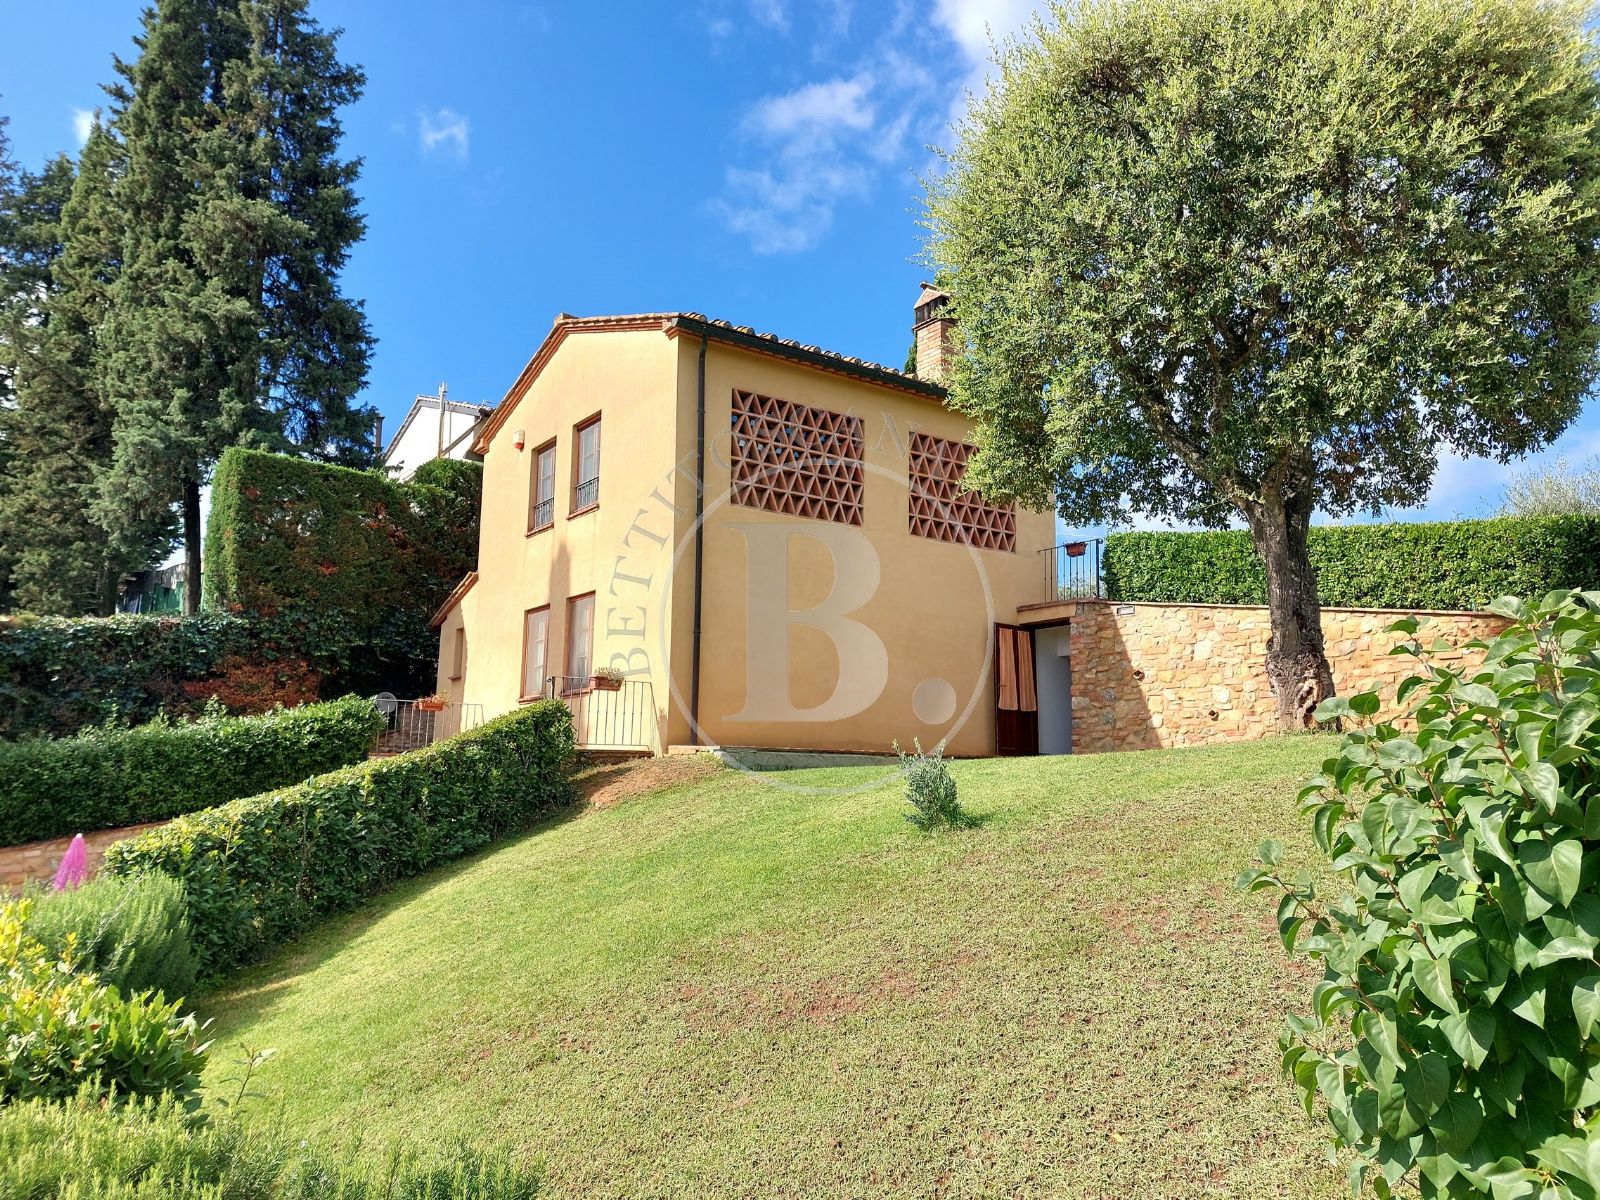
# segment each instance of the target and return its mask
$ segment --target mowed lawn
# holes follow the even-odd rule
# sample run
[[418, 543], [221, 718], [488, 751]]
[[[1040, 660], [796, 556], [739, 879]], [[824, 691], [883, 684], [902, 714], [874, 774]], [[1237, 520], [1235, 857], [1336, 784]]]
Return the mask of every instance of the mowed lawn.
[[984, 820], [978, 829], [928, 836], [904, 823], [900, 785], [880, 767], [790, 772], [755, 779], [733, 770], [552, 822], [527, 837], [405, 887], [244, 974], [202, 1006], [218, 1023], [210, 1084], [234, 1073], [238, 1043], [278, 1050], [257, 1077], [255, 1112], [310, 1137], [369, 1144], [457, 1139], [510, 1145], [544, 1165], [548, 1194], [561, 1197], [886, 1196], [1344, 1196], [1344, 1171], [1327, 1164], [1320, 1127], [1300, 1110], [1277, 1065], [1283, 1013], [1306, 1002], [1311, 976], [1277, 945], [1269, 898], [1238, 895], [1231, 881], [1263, 837], [1281, 838], [1296, 865], [1314, 858], [1293, 794], [1334, 742], [1307, 736], [1185, 751], [954, 763], [963, 802]]

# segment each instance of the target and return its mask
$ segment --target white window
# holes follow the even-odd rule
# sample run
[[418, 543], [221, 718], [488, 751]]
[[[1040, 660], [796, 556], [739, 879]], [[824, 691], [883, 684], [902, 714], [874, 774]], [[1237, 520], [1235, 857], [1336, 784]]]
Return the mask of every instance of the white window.
[[546, 686], [549, 607], [544, 606], [526, 611], [524, 621], [522, 698], [531, 698], [544, 695]]
[[596, 416], [575, 430], [576, 452], [574, 463], [574, 490], [572, 506], [573, 514], [598, 505], [598, 494], [600, 463], [600, 418]]
[[553, 514], [556, 444], [552, 441], [535, 451], [528, 530], [535, 531], [550, 527], [553, 523]]
[[571, 598], [568, 603], [567, 651], [566, 674], [571, 677], [571, 686], [584, 686], [592, 674], [592, 646], [593, 636], [594, 594], [590, 593], [585, 595]]

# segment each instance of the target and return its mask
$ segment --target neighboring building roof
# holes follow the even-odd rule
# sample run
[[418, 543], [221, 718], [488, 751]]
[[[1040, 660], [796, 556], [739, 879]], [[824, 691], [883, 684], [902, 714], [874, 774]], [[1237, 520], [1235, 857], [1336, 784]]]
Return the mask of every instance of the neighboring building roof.
[[703, 336], [752, 352], [780, 358], [943, 402], [947, 392], [942, 386], [881, 364], [838, 353], [691, 312], [664, 312], [580, 318], [564, 313], [558, 315], [551, 330], [484, 425], [472, 449], [482, 455], [495, 435], [509, 418], [521, 393], [537, 376], [569, 333], [659, 329], [670, 337], [680, 335]]
[[439, 627], [479, 579], [477, 571], [471, 571], [460, 581], [430, 619], [429, 625], [432, 629]]
[[[418, 395], [384, 450], [383, 456], [386, 463], [420, 410], [438, 408], [438, 395]], [[492, 406], [446, 400], [446, 412], [469, 416], [480, 420], [494, 410]]]

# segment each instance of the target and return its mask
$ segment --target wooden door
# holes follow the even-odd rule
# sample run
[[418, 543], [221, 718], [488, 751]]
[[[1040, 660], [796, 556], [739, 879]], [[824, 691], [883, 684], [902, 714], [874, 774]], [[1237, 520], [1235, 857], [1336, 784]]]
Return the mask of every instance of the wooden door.
[[997, 625], [995, 650], [996, 754], [1002, 756], [1036, 755], [1039, 750], [1037, 696], [1034, 668], [1034, 640], [1031, 631], [1017, 626]]

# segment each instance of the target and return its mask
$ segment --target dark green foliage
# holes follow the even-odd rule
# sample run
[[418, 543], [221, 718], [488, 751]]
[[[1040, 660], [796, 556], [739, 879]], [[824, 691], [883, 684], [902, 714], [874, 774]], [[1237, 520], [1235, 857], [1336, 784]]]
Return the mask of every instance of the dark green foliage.
[[931, 754], [925, 753], [917, 740], [914, 744], [914, 753], [908, 755], [895, 744], [905, 778], [906, 797], [913, 811], [905, 815], [909, 823], [924, 831], [936, 828], [962, 828], [974, 823], [959, 803], [956, 783], [942, 757], [942, 745], [935, 748]]
[[361, 1157], [330, 1154], [280, 1136], [229, 1112], [202, 1122], [170, 1100], [155, 1100], [107, 1108], [85, 1095], [60, 1103], [22, 1103], [0, 1107], [0, 1195], [17, 1200], [531, 1200], [540, 1191], [537, 1174], [519, 1169], [508, 1156], [464, 1148], [446, 1151], [398, 1151]]
[[402, 484], [379, 474], [236, 448], [225, 452], [214, 477], [204, 576], [208, 607], [263, 614], [303, 614], [305, 621], [340, 627], [324, 647], [350, 646], [349, 667], [361, 669], [359, 677], [344, 676], [353, 690], [431, 691], [439, 641], [427, 620], [463, 575], [477, 563], [479, 463], [429, 463], [418, 472], [418, 483]]
[[1592, 1125], [1600, 1094], [1600, 852], [1600, 592], [1552, 592], [1540, 601], [1498, 600], [1492, 608], [1514, 624], [1485, 646], [1479, 667], [1437, 653], [1424, 623], [1410, 618], [1391, 627], [1412, 639], [1400, 651], [1417, 657], [1417, 672], [1400, 685], [1394, 700], [1410, 720], [1375, 720], [1385, 703], [1375, 692], [1326, 701], [1316, 715], [1359, 725], [1300, 795], [1317, 842], [1341, 878], [1331, 891], [1284, 877], [1281, 848], [1268, 842], [1241, 885], [1280, 894], [1278, 921], [1285, 947], [1313, 958], [1323, 969], [1308, 1015], [1291, 1017], [1283, 1057], [1311, 1114], [1324, 1105], [1336, 1145], [1354, 1149], [1353, 1185], [1367, 1178], [1381, 1198], [1406, 1181], [1423, 1197], [1538, 1197], [1550, 1200], [1591, 1200], [1600, 1190], [1600, 1133]]
[[248, 619], [230, 614], [204, 614], [187, 618], [146, 615], [80, 619], [21, 617], [0, 620], [0, 739], [42, 734], [60, 736], [109, 721], [144, 723], [164, 713], [171, 715], [197, 711], [208, 691], [184, 685], [218, 676], [228, 661], [237, 657], [289, 669], [319, 630], [282, 622]]
[[[1564, 517], [1560, 518], [1500, 518], [1429, 523], [1398, 523], [1316, 527], [1310, 531], [1309, 550], [1321, 603], [1326, 606], [1479, 611], [1499, 595], [1541, 594], [1556, 588], [1600, 586], [1600, 518]], [[1193, 533], [1145, 532], [1112, 534], [1107, 538], [1103, 559], [1107, 595], [1114, 600], [1263, 605], [1266, 601], [1266, 573], [1246, 531]]]
[[193, 1016], [180, 1016], [178, 1002], [150, 992], [128, 995], [80, 970], [71, 952], [54, 954], [26, 931], [32, 900], [0, 903], [0, 1109], [11, 1100], [62, 1099], [86, 1090], [99, 1098], [172, 1095], [189, 1105], [196, 1103], [207, 1047], [200, 1039], [203, 1031]]
[[561, 702], [546, 700], [425, 749], [324, 775], [299, 785], [190, 815], [110, 848], [103, 869], [116, 877], [158, 870], [180, 879], [185, 886], [190, 920], [205, 971], [221, 972], [301, 933], [325, 915], [352, 906], [385, 887], [483, 847], [531, 823], [571, 798], [566, 769], [574, 747], [570, 713]]
[[974, 96], [957, 148], [931, 182], [929, 250], [965, 344], [950, 373], [951, 403], [978, 422], [968, 480], [989, 496], [1056, 510], [1073, 526], [1139, 513], [1217, 528], [1241, 519], [1273, 579], [1266, 664], [1281, 727], [1298, 728], [1332, 686], [1304, 539], [1314, 512], [1337, 517], [1417, 504], [1428, 495], [1443, 450], [1506, 461], [1555, 439], [1578, 415], [1600, 368], [1600, 158], [1598, 53], [1580, 0], [1084, 0], [1059, 6], [1001, 52], [995, 84]]
[[352, 697], [245, 717], [211, 717], [175, 723], [163, 720], [129, 729], [90, 729], [70, 739], [0, 742], [0, 846], [165, 819], [278, 787], [360, 761], [369, 753], [384, 722], [371, 700]]
[[121, 217], [112, 191], [121, 167], [121, 149], [107, 130], [97, 122], [83, 148], [76, 177], [59, 219], [60, 248], [38, 318], [6, 330], [15, 358], [16, 407], [0, 415], [0, 433], [17, 456], [0, 481], [0, 571], [11, 584], [10, 606], [30, 612], [69, 615], [111, 612], [119, 575], [159, 560], [169, 544], [170, 514], [163, 510], [142, 526], [123, 512], [113, 528], [99, 523], [92, 512], [112, 455], [113, 406], [102, 390], [97, 361], [98, 329], [108, 309], [119, 256]]
[[169, 1000], [182, 1000], [192, 995], [197, 976], [197, 961], [189, 931], [181, 883], [157, 872], [130, 878], [100, 877], [63, 892], [41, 890], [29, 897], [34, 902], [24, 924], [24, 932], [39, 941], [51, 955], [67, 955], [71, 938], [71, 955], [78, 969], [94, 974], [101, 982], [115, 986], [124, 996], [143, 991], [159, 991]]

